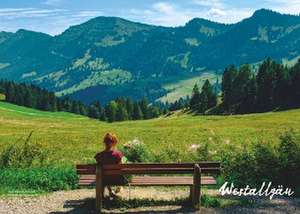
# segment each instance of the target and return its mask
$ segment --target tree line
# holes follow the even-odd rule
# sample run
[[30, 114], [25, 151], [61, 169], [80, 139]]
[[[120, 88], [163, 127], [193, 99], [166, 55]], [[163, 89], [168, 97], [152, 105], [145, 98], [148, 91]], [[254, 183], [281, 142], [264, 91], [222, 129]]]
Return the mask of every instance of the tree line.
[[195, 85], [192, 92], [192, 96], [189, 102], [189, 106], [192, 111], [199, 113], [204, 113], [209, 109], [217, 105], [217, 96], [216, 91], [212, 85], [209, 81], [210, 80], [206, 80], [202, 87], [201, 92], [200, 92], [197, 84], [195, 84]]
[[89, 105], [87, 105], [79, 101], [73, 100], [67, 97], [61, 98], [56, 97], [54, 93], [30, 84], [20, 83], [16, 83], [12, 81], [0, 80], [0, 93], [5, 94], [5, 101], [11, 103], [18, 105], [36, 109], [46, 111], [50, 111], [54, 112], [59, 111], [64, 111], [87, 116], [104, 121], [112, 122], [116, 121], [150, 119], [158, 117], [162, 114], [166, 114], [167, 110], [165, 106], [161, 104], [150, 104], [148, 100], [144, 98], [138, 101], [134, 101], [130, 98], [118, 98], [110, 102], [103, 106], [99, 102], [95, 102]]
[[280, 110], [300, 107], [300, 59], [295, 65], [290, 68], [273, 60], [268, 58], [255, 70], [248, 64], [243, 65], [238, 68], [232, 65], [226, 68], [223, 74], [221, 86], [221, 96], [222, 100], [221, 104], [217, 105], [217, 92], [207, 79], [200, 92], [198, 86], [195, 84], [189, 105], [190, 109], [199, 113], [209, 112], [213, 114], [225, 113], [229, 114], [265, 112], [275, 110]]
[[23, 83], [17, 83], [10, 81], [0, 80], [0, 93], [5, 94], [6, 101], [15, 104], [46, 111], [64, 111], [87, 116], [104, 121], [112, 122], [116, 121], [150, 119], [155, 118], [170, 111], [182, 109], [190, 109], [195, 112], [203, 114], [205, 113], [216, 114], [230, 114], [263, 112], [300, 107], [300, 60], [293, 66], [289, 68], [268, 58], [255, 71], [248, 63], [239, 67], [232, 65], [226, 68], [223, 73], [221, 87], [221, 93], [218, 97], [218, 83], [212, 85], [207, 79], [201, 89], [195, 84], [191, 97], [181, 98], [173, 103], [163, 103], [159, 102], [150, 104], [146, 97], [136, 102], [130, 98], [121, 97], [111, 101], [103, 106], [98, 102], [87, 105], [79, 101], [73, 100], [67, 97], [63, 98], [56, 97], [54, 93], [40, 88], [36, 86]]

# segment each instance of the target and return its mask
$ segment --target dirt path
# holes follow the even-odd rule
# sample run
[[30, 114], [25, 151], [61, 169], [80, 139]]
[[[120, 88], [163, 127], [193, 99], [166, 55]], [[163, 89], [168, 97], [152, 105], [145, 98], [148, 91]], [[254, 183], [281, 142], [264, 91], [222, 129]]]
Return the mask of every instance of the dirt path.
[[[93, 211], [94, 205], [94, 198], [95, 194], [94, 190], [76, 190], [72, 191], [62, 191], [44, 195], [32, 197], [28, 196], [24, 197], [12, 197], [0, 198], [0, 214], [42, 214], [46, 213], [55, 214], [81, 214], [96, 213]], [[173, 200], [169, 206], [171, 198], [181, 198], [187, 196], [187, 191], [183, 190], [165, 190], [148, 188], [146, 189], [140, 188], [138, 189], [132, 189], [130, 193], [130, 197], [133, 202], [136, 197], [140, 204], [141, 203], [140, 207], [126, 209], [126, 204], [123, 204], [119, 207], [113, 209], [105, 210], [106, 213], [193, 213], [193, 211], [189, 209], [176, 204]], [[202, 208], [202, 213], [269, 213], [273, 214], [286, 213], [300, 213], [300, 199], [273, 199], [272, 201], [259, 199], [253, 207], [244, 207], [236, 206], [224, 208], [219, 208], [215, 209], [211, 208]], [[143, 205], [143, 200], [151, 198], [160, 201], [154, 206]], [[129, 196], [128, 189], [125, 189], [122, 194], [121, 197], [127, 200]]]

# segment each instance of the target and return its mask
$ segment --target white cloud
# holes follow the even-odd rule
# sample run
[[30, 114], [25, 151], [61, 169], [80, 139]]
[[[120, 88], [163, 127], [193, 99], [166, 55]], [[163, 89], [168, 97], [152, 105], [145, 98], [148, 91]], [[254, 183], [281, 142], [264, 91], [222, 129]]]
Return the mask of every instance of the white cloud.
[[0, 13], [11, 12], [16, 12], [23, 11], [32, 10], [35, 8], [0, 8]]
[[159, 2], [152, 5], [151, 8], [143, 10], [134, 8], [128, 11], [122, 11], [119, 15], [126, 18], [133, 20], [150, 24], [153, 24], [163, 26], [174, 26], [183, 25], [192, 18], [193, 14], [192, 14], [188, 11], [186, 11], [174, 4], [163, 2]]
[[176, 26], [183, 25], [187, 22], [193, 18], [198, 17], [207, 19], [223, 23], [234, 23], [239, 21], [252, 15], [253, 11], [251, 8], [236, 8], [228, 7], [220, 0], [207, 1], [203, 0], [195, 0], [192, 2], [193, 7], [183, 7], [177, 4], [173, 4], [166, 2], [159, 2], [152, 5], [152, 7], [146, 10], [132, 9], [129, 12], [125, 11], [122, 15], [130, 19], [141, 21], [152, 24], [166, 26]]
[[58, 6], [63, 3], [64, 0], [47, 0], [43, 3], [46, 5], [53, 6]]
[[170, 14], [175, 12], [175, 10], [174, 6], [168, 3], [164, 2], [157, 2], [159, 3], [155, 3], [152, 7], [157, 11], [163, 13]]
[[193, 3], [198, 5], [203, 6], [217, 8], [223, 8], [224, 6], [224, 4], [222, 0], [193, 0]]
[[293, 14], [297, 14], [297, 16], [300, 12], [300, 0], [266, 0], [269, 6], [269, 8], [282, 13]]
[[45, 9], [27, 8], [3, 8], [1, 9], [0, 10], [0, 17], [4, 18], [5, 19], [9, 19], [26, 18], [43, 17], [47, 17], [52, 15], [56, 15], [59, 13], [64, 12], [67, 10], [57, 9]]
[[[225, 9], [218, 13], [219, 12], [214, 11], [214, 13], [208, 14], [208, 18], [214, 21], [220, 22], [223, 23], [236, 23], [242, 20], [243, 19], [250, 17], [253, 14], [254, 10], [250, 8], [234, 8], [230, 9]], [[210, 10], [209, 12], [211, 12]]]
[[95, 17], [104, 15], [105, 14], [101, 11], [96, 11], [89, 10], [85, 11], [79, 11], [79, 12], [74, 14], [73, 16], [76, 17], [84, 17], [82, 18], [91, 17]]
[[21, 28], [35, 31], [44, 32], [53, 35], [59, 34], [68, 28], [69, 26], [79, 24], [97, 16], [103, 15], [102, 11], [92, 10], [72, 11], [61, 9], [51, 9], [29, 8], [0, 8], [0, 23], [1, 25], [0, 30], [15, 32], [17, 30]]
[[103, 11], [90, 9], [91, 10], [83, 10], [73, 11], [58, 9], [61, 6], [54, 6], [61, 4], [64, 0], [43, 0], [48, 6], [43, 6], [48, 9], [34, 8], [0, 8], [0, 30], [11, 30], [19, 28], [24, 28], [46, 32], [53, 34], [59, 33], [70, 26], [81, 23], [97, 16], [105, 15], [122, 17], [130, 20], [152, 24], [166, 26], [178, 26], [183, 25], [191, 19], [196, 17], [208, 19], [214, 21], [225, 23], [234, 23], [251, 16], [255, 10], [264, 7], [269, 8], [284, 13], [299, 14], [300, 10], [300, 0], [264, 0], [255, 6], [247, 7], [238, 6], [231, 2], [223, 0], [198, 0], [178, 1], [162, 0], [151, 5], [147, 8], [121, 8], [111, 9], [110, 11], [104, 10]]
[[216, 8], [211, 8], [208, 12], [209, 16], [214, 17], [222, 17], [227, 15], [227, 12], [223, 10]]
[[155, 3], [152, 7], [153, 13], [151, 17], [147, 17], [151, 20], [150, 21], [156, 24], [168, 26], [181, 25], [188, 21], [188, 20], [192, 18], [192, 14], [188, 11], [183, 10], [176, 5], [164, 2], [158, 2], [160, 3]]

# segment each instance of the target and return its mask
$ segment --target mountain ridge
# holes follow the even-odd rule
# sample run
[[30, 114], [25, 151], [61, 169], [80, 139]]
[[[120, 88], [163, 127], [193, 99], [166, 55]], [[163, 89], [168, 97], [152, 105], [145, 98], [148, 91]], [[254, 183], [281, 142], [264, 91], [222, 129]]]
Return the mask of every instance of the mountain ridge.
[[[203, 74], [209, 73], [214, 76], [212, 82], [219, 82], [218, 78], [224, 68], [230, 64], [257, 63], [267, 57], [271, 57], [279, 61], [293, 62], [300, 54], [300, 16], [282, 14], [266, 9], [262, 9], [255, 12], [252, 16], [234, 24], [223, 24], [196, 17], [180, 27], [163, 27], [134, 22], [118, 17], [97, 17], [81, 24], [72, 26], [60, 34], [55, 36], [21, 29], [14, 33], [0, 32], [0, 77], [21, 82], [29, 82], [53, 91], [62, 96], [68, 95], [87, 102], [91, 102], [95, 99], [106, 102], [119, 96], [131, 96], [136, 99], [146, 96], [152, 101], [165, 97], [168, 101], [168, 93], [178, 94], [177, 98], [187, 95], [192, 84], [201, 81]], [[189, 86], [185, 88], [176, 84], [183, 80], [188, 80]], [[175, 86], [170, 89], [169, 84]], [[194, 83], [191, 81], [196, 78]]]

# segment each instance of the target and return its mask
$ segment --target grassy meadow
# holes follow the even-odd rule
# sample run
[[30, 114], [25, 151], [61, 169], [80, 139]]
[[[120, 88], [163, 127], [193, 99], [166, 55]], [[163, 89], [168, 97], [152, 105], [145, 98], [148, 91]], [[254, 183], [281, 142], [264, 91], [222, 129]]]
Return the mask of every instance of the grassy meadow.
[[58, 165], [65, 164], [86, 163], [94, 161], [93, 157], [102, 147], [102, 138], [105, 133], [109, 131], [117, 133], [121, 145], [136, 138], [143, 141], [149, 151], [159, 154], [165, 150], [171, 156], [165, 159], [163, 161], [193, 161], [190, 149], [193, 144], [200, 145], [207, 142], [210, 146], [210, 150], [214, 160], [219, 158], [213, 154], [222, 154], [223, 150], [229, 150], [234, 149], [238, 151], [257, 142], [274, 144], [278, 143], [280, 135], [288, 129], [293, 129], [298, 134], [300, 131], [300, 110], [293, 110], [282, 112], [277, 112], [247, 115], [225, 116], [195, 116], [178, 112], [168, 117], [155, 119], [144, 121], [133, 121], [113, 123], [106, 123], [73, 114], [60, 112], [53, 113], [49, 112], [44, 112], [17, 106], [8, 103], [0, 102], [0, 151], [10, 144], [17, 144], [27, 137], [32, 130], [33, 132], [31, 142], [38, 144], [49, 153], [50, 161]]

